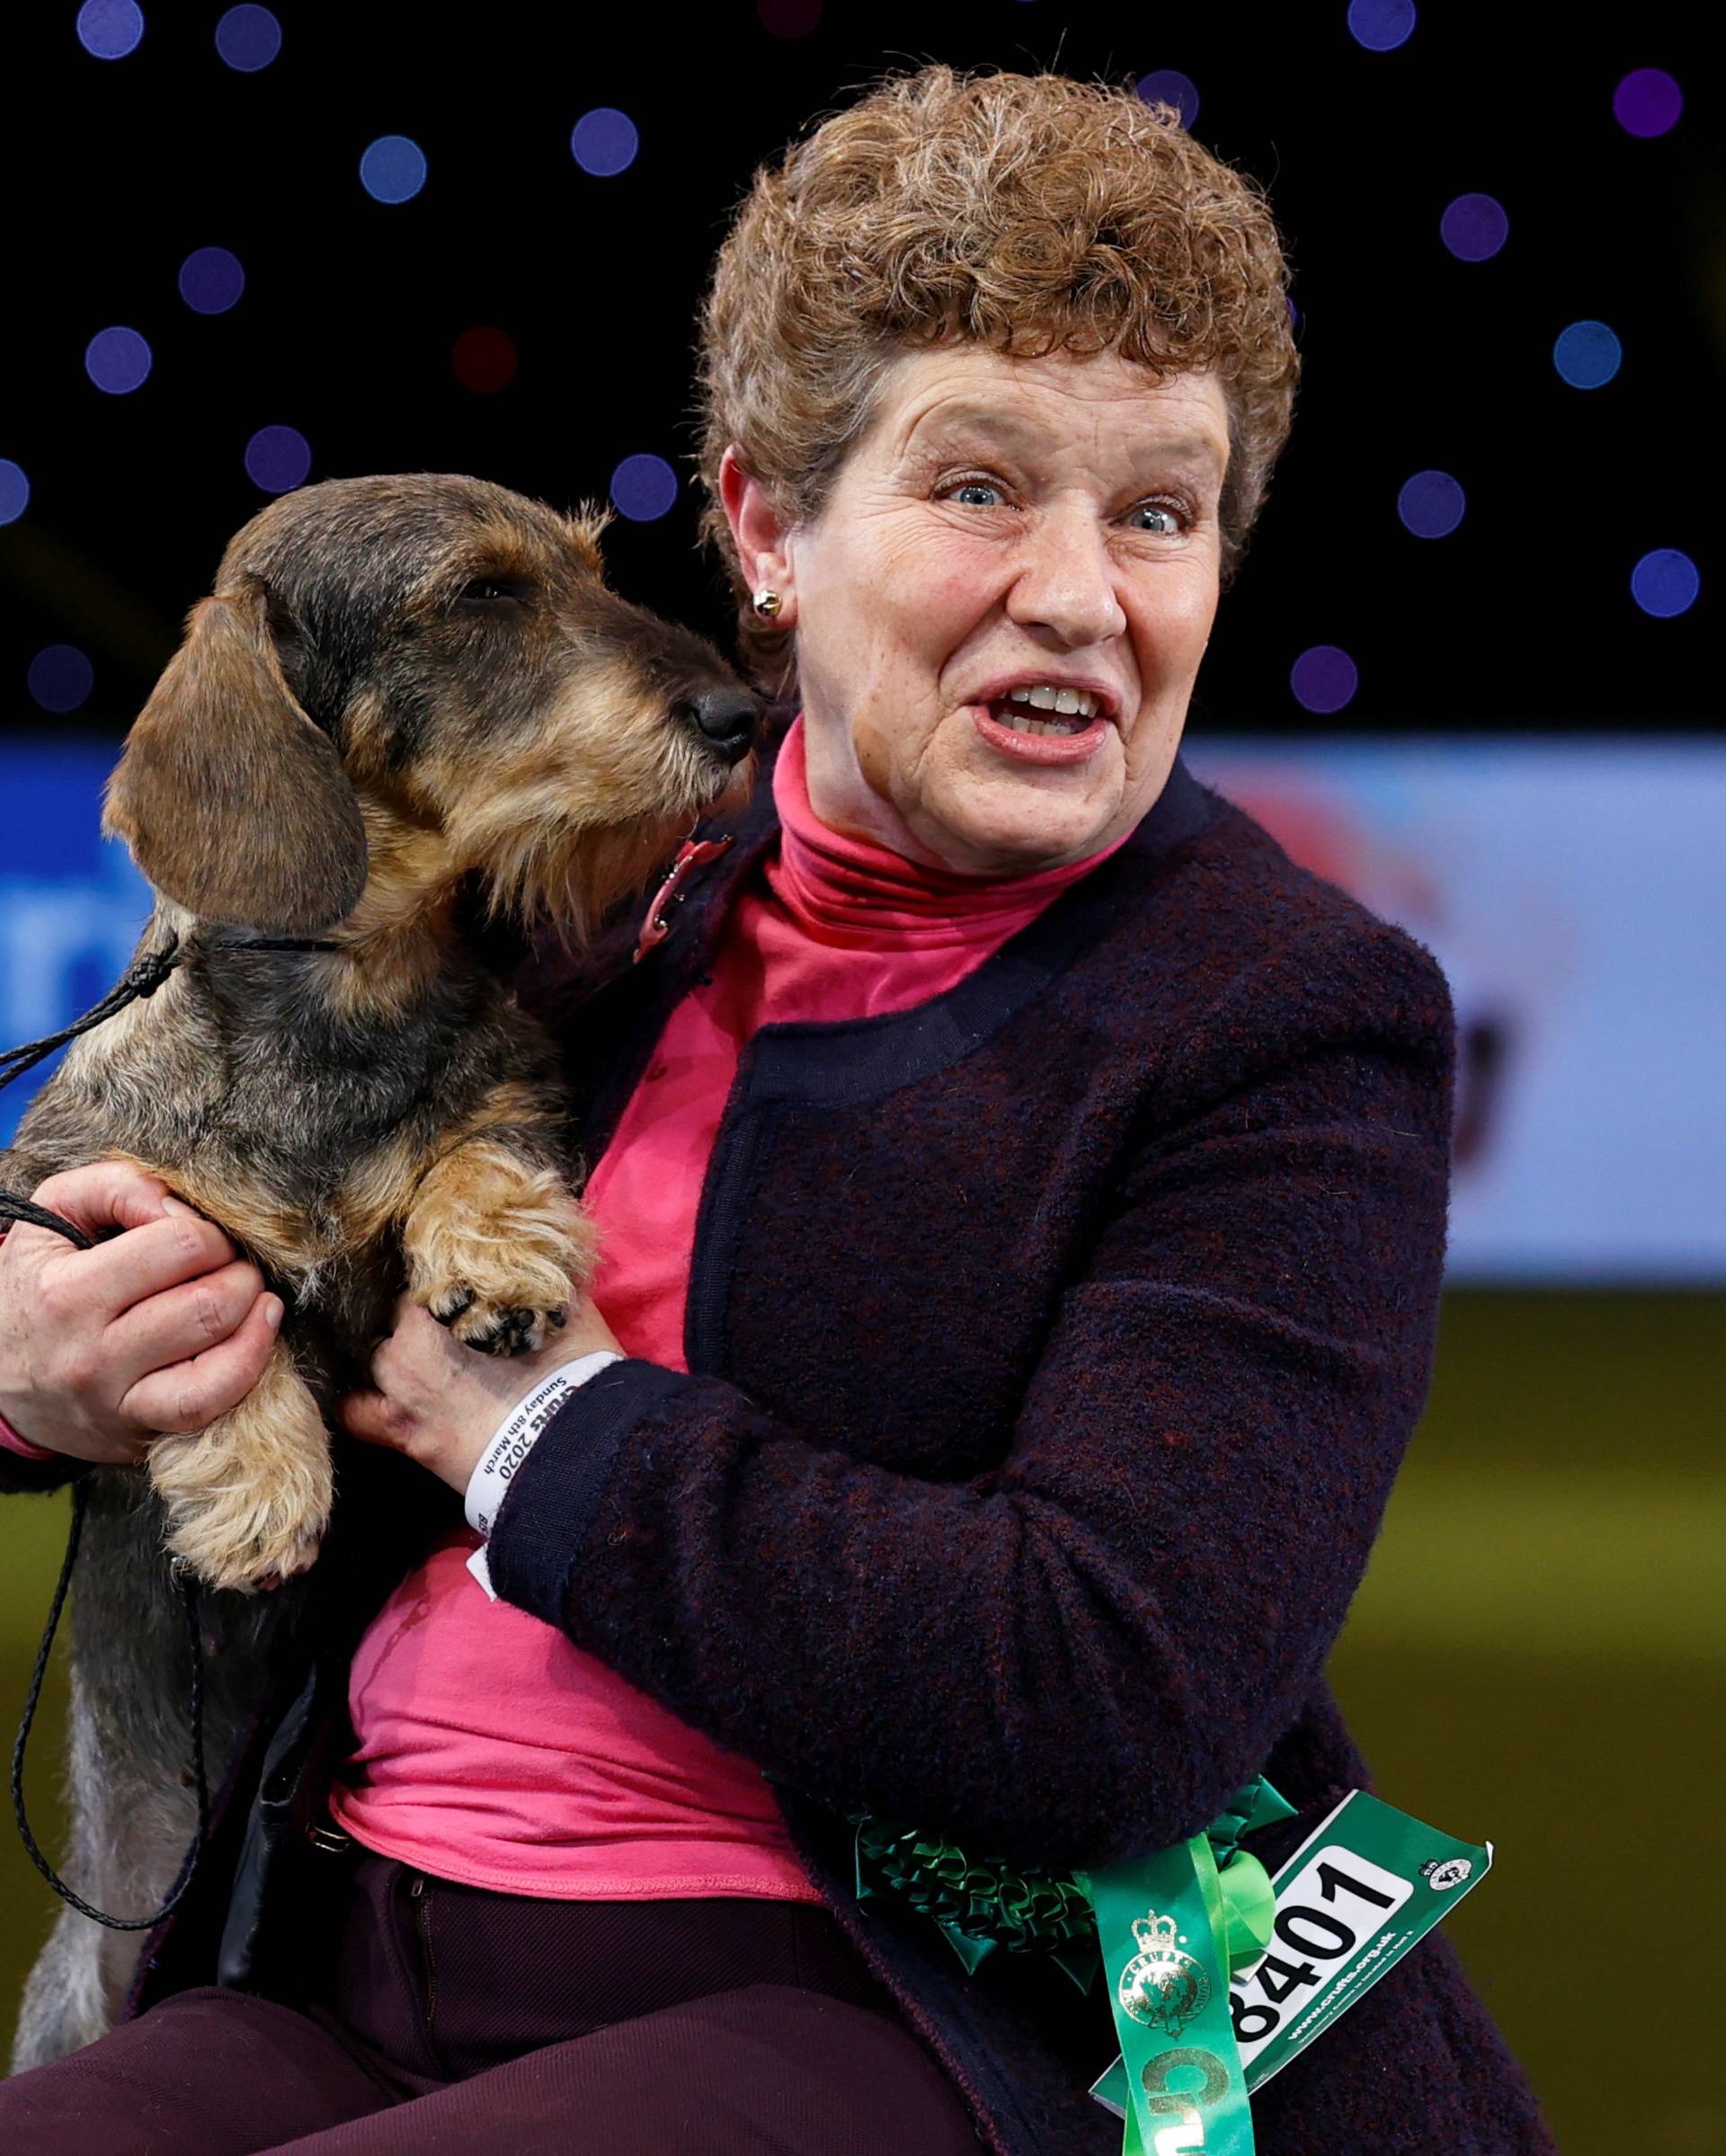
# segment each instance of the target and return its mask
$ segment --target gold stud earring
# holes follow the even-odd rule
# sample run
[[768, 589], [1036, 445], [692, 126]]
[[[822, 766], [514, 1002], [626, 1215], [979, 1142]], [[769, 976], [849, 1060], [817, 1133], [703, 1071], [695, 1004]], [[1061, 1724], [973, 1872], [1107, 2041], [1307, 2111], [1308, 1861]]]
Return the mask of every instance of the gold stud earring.
[[783, 602], [779, 592], [768, 587], [764, 587], [754, 593], [752, 603], [754, 610], [761, 617], [770, 618], [778, 615]]

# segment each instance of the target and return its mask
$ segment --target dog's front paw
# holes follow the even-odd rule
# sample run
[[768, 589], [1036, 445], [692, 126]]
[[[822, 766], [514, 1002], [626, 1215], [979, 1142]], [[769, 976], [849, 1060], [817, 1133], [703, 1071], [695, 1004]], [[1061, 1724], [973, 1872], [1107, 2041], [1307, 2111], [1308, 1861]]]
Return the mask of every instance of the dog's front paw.
[[584, 1290], [598, 1263], [598, 1230], [555, 1173], [527, 1167], [495, 1144], [475, 1145], [457, 1149], [424, 1184], [403, 1233], [410, 1292], [456, 1339], [485, 1353], [504, 1355], [535, 1352], [565, 1323], [573, 1297]]
[[237, 1406], [197, 1433], [169, 1433], [153, 1441], [147, 1455], [147, 1476], [168, 1513], [165, 1544], [175, 1561], [209, 1586], [251, 1593], [273, 1586], [311, 1566], [327, 1525], [333, 1500], [333, 1472], [328, 1434], [314, 1398], [280, 1344], [255, 1388]]
[[534, 1352], [543, 1344], [549, 1331], [561, 1329], [567, 1320], [567, 1301], [549, 1309], [536, 1308], [527, 1302], [495, 1303], [480, 1298], [473, 1287], [463, 1285], [426, 1304], [432, 1315], [466, 1345], [496, 1356]]

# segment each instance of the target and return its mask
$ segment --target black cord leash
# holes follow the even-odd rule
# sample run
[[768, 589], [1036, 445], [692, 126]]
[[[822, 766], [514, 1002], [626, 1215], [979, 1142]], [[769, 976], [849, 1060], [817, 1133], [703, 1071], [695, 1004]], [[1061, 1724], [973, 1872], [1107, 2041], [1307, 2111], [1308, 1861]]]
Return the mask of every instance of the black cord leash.
[[38, 1846], [27, 1820], [23, 1790], [26, 1749], [58, 1626], [76, 1562], [87, 1499], [87, 1488], [81, 1483], [74, 1488], [72, 1521], [65, 1557], [32, 1674], [12, 1760], [11, 1788], [16, 1823], [26, 1850], [40, 1874], [62, 1898], [85, 1917], [117, 1931], [150, 1930], [173, 1911], [190, 1886], [208, 1840], [209, 1806], [202, 1731], [203, 1669], [198, 1611], [199, 1584], [190, 1575], [176, 1581], [183, 1599], [191, 1665], [191, 1724], [198, 1815], [197, 1831], [173, 1885], [160, 1909], [148, 1917], [124, 1921], [96, 1909], [73, 1891], [55, 1872]]
[[[199, 1582], [190, 1573], [175, 1574], [175, 1584], [183, 1599], [191, 1669], [190, 1717], [198, 1816], [196, 1834], [165, 1901], [152, 1916], [131, 1920], [116, 1919], [87, 1903], [58, 1876], [40, 1851], [27, 1820], [23, 1788], [26, 1751], [56, 1633], [76, 1563], [87, 1503], [87, 1487], [81, 1482], [74, 1486], [72, 1518], [64, 1560], [33, 1670], [12, 1758], [11, 1791], [17, 1829], [34, 1866], [53, 1890], [83, 1915], [118, 1932], [152, 1930], [173, 1912], [186, 1893], [208, 1842], [209, 1803], [203, 1742], [204, 1676], [199, 1617]], [[67, 1028], [36, 1042], [0, 1052], [0, 1089], [75, 1037], [115, 1015], [131, 1000], [150, 997], [185, 956], [176, 932], [163, 949], [135, 961], [113, 989]], [[94, 1241], [71, 1220], [29, 1200], [0, 1192], [0, 1220], [22, 1221], [59, 1233], [83, 1250], [95, 1247]], [[242, 945], [225, 947], [285, 949], [333, 949], [336, 945], [313, 939], [246, 937]]]

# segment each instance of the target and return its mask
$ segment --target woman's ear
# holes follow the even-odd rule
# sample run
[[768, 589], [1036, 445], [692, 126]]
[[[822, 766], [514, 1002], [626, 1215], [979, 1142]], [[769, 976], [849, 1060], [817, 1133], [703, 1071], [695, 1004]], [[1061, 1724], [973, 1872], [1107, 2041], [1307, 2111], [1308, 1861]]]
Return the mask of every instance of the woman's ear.
[[785, 605], [793, 599], [789, 558], [785, 546], [786, 531], [764, 486], [741, 465], [734, 443], [725, 450], [719, 470], [720, 495], [742, 565], [752, 590], [766, 586], [778, 590]]
[[308, 718], [288, 686], [270, 627], [268, 590], [261, 579], [248, 578], [233, 590], [201, 601], [188, 617], [186, 635], [135, 723], [105, 791], [102, 830], [122, 838], [150, 883], [194, 915], [278, 935], [310, 934], [331, 927], [351, 910], [365, 885], [369, 856], [360, 810], [333, 741]]

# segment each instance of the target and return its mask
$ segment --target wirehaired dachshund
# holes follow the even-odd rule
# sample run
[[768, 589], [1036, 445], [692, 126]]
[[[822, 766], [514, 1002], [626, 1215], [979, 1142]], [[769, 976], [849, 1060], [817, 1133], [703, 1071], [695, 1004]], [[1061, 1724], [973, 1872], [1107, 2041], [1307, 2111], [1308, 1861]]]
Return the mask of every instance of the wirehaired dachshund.
[[[230, 1757], [256, 1693], [256, 1656], [295, 1602], [332, 1514], [332, 1401], [359, 1384], [404, 1288], [469, 1347], [496, 1355], [536, 1349], [592, 1278], [598, 1244], [578, 1201], [556, 1046], [486, 963], [487, 929], [551, 925], [573, 953], [666, 862], [694, 821], [752, 785], [758, 704], [708, 643], [616, 595], [604, 581], [599, 512], [567, 515], [473, 477], [421, 474], [331, 481], [280, 496], [239, 531], [128, 739], [107, 788], [102, 829], [126, 842], [156, 896], [138, 956], [180, 940], [181, 962], [156, 990], [75, 1040], [0, 1156], [0, 1188], [28, 1194], [49, 1175], [106, 1158], [131, 1160], [222, 1229], [285, 1303], [273, 1355], [251, 1395], [204, 1429], [157, 1437], [146, 1467], [91, 1469], [73, 1621], [72, 1857], [98, 1906], [155, 1905], [192, 1832], [186, 1726], [142, 1722], [138, 1701], [175, 1688], [143, 1672], [184, 1658], [172, 1572], [187, 1567], [209, 1586], [206, 1646], [226, 1650], [206, 1688], [212, 1760]], [[15, 2063], [55, 2056], [110, 2026], [138, 1943], [67, 1911], [28, 1992]]]

